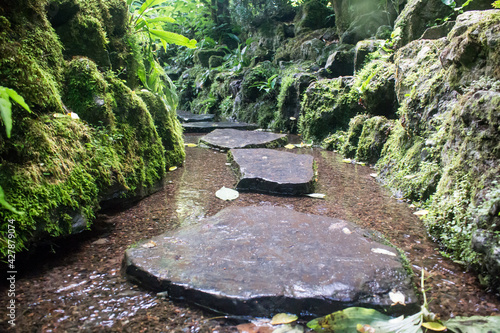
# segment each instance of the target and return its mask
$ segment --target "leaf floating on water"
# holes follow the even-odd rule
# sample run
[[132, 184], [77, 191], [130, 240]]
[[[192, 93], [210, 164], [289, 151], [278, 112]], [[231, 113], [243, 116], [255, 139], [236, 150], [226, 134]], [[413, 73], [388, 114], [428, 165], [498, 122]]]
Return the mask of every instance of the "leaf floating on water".
[[402, 292], [398, 291], [393, 291], [389, 292], [389, 297], [393, 303], [391, 306], [398, 305], [396, 304], [406, 305], [405, 302], [405, 296]]
[[[302, 333], [304, 332], [304, 328], [300, 325], [293, 326], [289, 324], [287, 324], [273, 330], [273, 333]], [[261, 331], [257, 332], [260, 333], [260, 332]]]
[[293, 314], [281, 313], [280, 313], [278, 314], [277, 314], [272, 318], [271, 323], [272, 325], [287, 324], [296, 321], [298, 318], [299, 317]]
[[228, 188], [222, 187], [222, 188], [218, 190], [215, 194], [218, 198], [223, 200], [228, 201], [234, 200], [239, 197], [239, 192], [235, 190]]
[[192, 143], [188, 143], [186, 144], [185, 145], [185, 146], [190, 147], [196, 147], [199, 145]]
[[326, 195], [325, 194], [317, 193], [309, 193], [304, 195], [312, 198], [325, 199]]
[[294, 149], [295, 147], [296, 146], [292, 144], [288, 144], [284, 146], [286, 149]]
[[427, 210], [422, 210], [415, 212], [412, 214], [419, 216], [419, 217], [427, 215], [430, 212]]
[[142, 245], [142, 247], [147, 248], [152, 248], [157, 246], [157, 243], [151, 240], [151, 241], [148, 242]]
[[395, 256], [397, 255], [393, 252], [380, 248], [372, 248], [371, 250], [373, 253], [382, 254], [393, 256]]
[[421, 326], [425, 328], [429, 329], [433, 331], [444, 331], [448, 328], [438, 322], [423, 322]]
[[177, 169], [177, 166], [173, 166], [169, 168], [169, 171], [173, 171]]
[[342, 162], [347, 163], [352, 163], [352, 160], [350, 159], [343, 159]]

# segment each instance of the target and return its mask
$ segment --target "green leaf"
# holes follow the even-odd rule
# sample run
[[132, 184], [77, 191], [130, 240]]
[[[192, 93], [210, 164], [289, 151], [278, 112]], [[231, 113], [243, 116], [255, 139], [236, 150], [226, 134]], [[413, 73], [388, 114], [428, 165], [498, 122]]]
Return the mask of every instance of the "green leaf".
[[299, 317], [293, 314], [281, 313], [274, 315], [271, 321], [271, 325], [287, 324], [296, 321], [298, 318]]
[[149, 32], [152, 38], [156, 38], [161, 40], [163, 42], [174, 44], [181, 46], [185, 46], [189, 48], [195, 48], [197, 43], [196, 40], [192, 39], [190, 40], [186, 37], [179, 34], [167, 31], [162, 30], [150, 29]]
[[442, 325], [441, 323], [437, 322], [424, 322], [423, 324], [422, 322], [422, 327], [429, 329], [433, 331], [443, 331], [447, 329], [447, 327]]
[[9, 97], [5, 90], [7, 88], [1, 87], [0, 88], [0, 115], [4, 123], [6, 130], [7, 137], [10, 138], [12, 127], [12, 116], [11, 108], [12, 106], [10, 102]]
[[170, 0], [146, 0], [142, 5], [139, 10], [138, 13], [138, 15], [142, 15], [147, 9], [154, 6], [159, 5], [165, 2], [166, 2]]
[[450, 331], [456, 333], [481, 333], [496, 332], [500, 326], [500, 316], [485, 317], [479, 316], [473, 316], [471, 317], [456, 317], [447, 321], [443, 323], [448, 329]]
[[375, 310], [359, 307], [352, 307], [341, 311], [338, 311], [327, 316], [315, 319], [307, 323], [308, 327], [318, 332], [353, 333], [351, 332], [356, 332], [357, 324], [374, 326], [371, 324], [380, 321], [386, 321], [391, 318]]
[[8, 88], [4, 88], [9, 96], [10, 96], [10, 98], [20, 105], [26, 110], [29, 112], [31, 112], [31, 110], [27, 104], [25, 102], [24, 98], [17, 93], [17, 92], [12, 89]]
[[11, 205], [5, 200], [5, 195], [3, 190], [1, 186], [0, 187], [0, 205], [16, 214], [23, 215], [24, 213], [25, 212], [20, 212], [18, 211]]

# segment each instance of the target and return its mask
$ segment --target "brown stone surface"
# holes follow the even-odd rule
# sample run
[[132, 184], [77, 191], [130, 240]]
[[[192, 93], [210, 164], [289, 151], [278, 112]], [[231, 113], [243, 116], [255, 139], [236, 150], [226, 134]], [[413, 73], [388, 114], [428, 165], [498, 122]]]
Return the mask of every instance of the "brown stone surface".
[[[239, 315], [268, 316], [281, 312], [318, 316], [351, 306], [363, 306], [385, 309], [392, 313], [410, 312], [415, 310], [417, 300], [408, 274], [397, 251], [376, 241], [364, 230], [351, 223], [338, 219], [301, 213], [286, 208], [267, 206], [229, 207], [211, 217], [203, 219], [189, 226], [141, 242], [126, 251], [125, 260], [126, 274], [135, 282], [150, 290], [167, 292], [170, 297], [183, 299], [221, 312]], [[407, 306], [392, 306], [388, 293], [394, 289], [406, 295]]]
[[185, 132], [192, 133], [207, 133], [217, 129], [234, 129], [249, 130], [253, 130], [258, 128], [258, 126], [254, 124], [245, 123], [241, 122], [213, 122], [202, 121], [198, 122], [191, 122], [182, 124]]

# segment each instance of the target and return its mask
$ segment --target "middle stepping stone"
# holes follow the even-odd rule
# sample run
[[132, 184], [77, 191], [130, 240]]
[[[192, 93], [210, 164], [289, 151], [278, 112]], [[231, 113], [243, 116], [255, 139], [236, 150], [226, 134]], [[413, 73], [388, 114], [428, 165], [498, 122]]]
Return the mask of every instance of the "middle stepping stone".
[[237, 148], [270, 148], [279, 147], [287, 143], [287, 138], [285, 134], [279, 134], [267, 132], [249, 131], [244, 131], [232, 129], [217, 129], [201, 138], [199, 142], [214, 148], [226, 150]]
[[260, 148], [258, 149], [232, 149], [229, 153], [229, 157], [240, 179], [237, 185], [236, 189], [242, 191], [251, 191], [255, 192], [288, 195], [299, 195], [312, 192], [314, 183], [313, 156], [298, 154], [268, 149]]

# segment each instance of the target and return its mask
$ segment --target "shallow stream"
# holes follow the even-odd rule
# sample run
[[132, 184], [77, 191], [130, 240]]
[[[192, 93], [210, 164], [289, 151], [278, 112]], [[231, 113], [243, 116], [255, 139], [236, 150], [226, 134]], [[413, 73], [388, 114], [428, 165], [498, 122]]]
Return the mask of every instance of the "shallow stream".
[[[217, 315], [180, 302], [161, 298], [129, 283], [121, 274], [121, 263], [125, 249], [141, 239], [145, 239], [179, 227], [187, 216], [211, 216], [226, 206], [271, 205], [292, 208], [296, 211], [334, 217], [354, 222], [363, 227], [378, 231], [405, 252], [417, 277], [425, 270], [427, 298], [431, 300], [430, 309], [440, 315], [442, 319], [462, 315], [500, 315], [500, 296], [487, 293], [480, 285], [477, 278], [463, 267], [448, 260], [441, 255], [436, 244], [429, 239], [422, 223], [408, 204], [397, 200], [370, 175], [374, 170], [366, 166], [343, 163], [341, 155], [315, 148], [294, 149], [295, 154], [313, 154], [317, 164], [318, 176], [316, 192], [326, 194], [326, 200], [303, 197], [285, 197], [247, 193], [241, 193], [239, 198], [231, 202], [220, 201], [214, 194], [221, 186], [234, 187], [236, 178], [227, 162], [225, 153], [197, 147], [186, 147], [187, 155], [185, 165], [169, 173], [163, 189], [130, 207], [100, 213], [93, 230], [52, 245], [55, 254], [46, 252], [50, 248], [41, 248], [35, 258], [21, 260], [16, 285], [16, 328], [7, 324], [4, 305], [0, 310], [0, 331], [25, 332], [238, 332], [239, 321], [221, 318], [211, 319]], [[6, 286], [1, 286], [0, 304], [8, 304]], [[197, 143], [199, 135], [186, 135], [186, 143]]]

